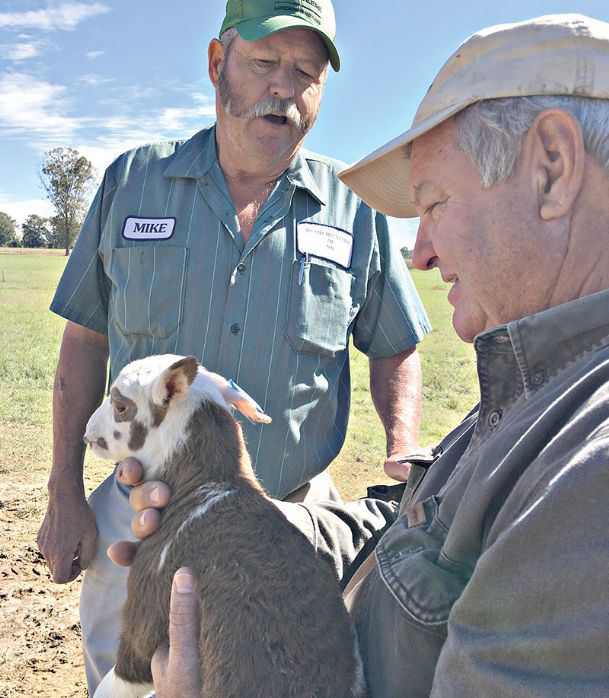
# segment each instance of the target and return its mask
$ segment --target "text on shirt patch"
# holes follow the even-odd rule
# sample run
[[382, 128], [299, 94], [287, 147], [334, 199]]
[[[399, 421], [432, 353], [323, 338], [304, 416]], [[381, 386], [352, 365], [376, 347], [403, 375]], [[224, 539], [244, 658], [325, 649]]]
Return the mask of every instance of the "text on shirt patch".
[[353, 243], [353, 236], [346, 231], [329, 225], [307, 222], [299, 222], [297, 226], [297, 249], [300, 254], [311, 255], [334, 262], [346, 269], [350, 269]]
[[157, 240], [168, 239], [173, 235], [176, 219], [172, 217], [173, 218], [130, 217], [125, 218], [122, 234], [124, 238], [138, 240]]

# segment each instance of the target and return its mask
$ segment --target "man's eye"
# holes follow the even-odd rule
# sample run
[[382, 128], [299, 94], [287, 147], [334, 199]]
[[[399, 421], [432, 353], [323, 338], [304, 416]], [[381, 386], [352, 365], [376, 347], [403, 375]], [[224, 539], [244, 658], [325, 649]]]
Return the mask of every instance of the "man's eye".
[[307, 80], [312, 80], [314, 79], [312, 75], [306, 71], [302, 69], [297, 69], [297, 71], [299, 75]]
[[270, 68], [274, 65], [273, 61], [267, 60], [258, 59], [254, 61], [254, 65], [259, 68], [265, 69], [269, 69]]
[[424, 209], [424, 214], [428, 214], [432, 213], [435, 208], [440, 205], [446, 202], [442, 201], [438, 201], [431, 204]]

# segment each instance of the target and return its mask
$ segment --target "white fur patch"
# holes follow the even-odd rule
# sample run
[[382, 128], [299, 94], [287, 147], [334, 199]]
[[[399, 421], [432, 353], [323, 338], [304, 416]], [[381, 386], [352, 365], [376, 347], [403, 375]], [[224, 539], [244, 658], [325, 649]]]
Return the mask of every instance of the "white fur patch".
[[[219, 502], [228, 496], [235, 493], [235, 490], [229, 489], [224, 483], [211, 483], [198, 488], [192, 494], [190, 498], [197, 498], [203, 495], [203, 501], [193, 508], [186, 520], [180, 525], [176, 532], [176, 537], [186, 529], [191, 523], [205, 515], [209, 510]], [[159, 557], [158, 572], [161, 572], [165, 564], [166, 558], [175, 540], [172, 540], [164, 546]]]
[[116, 676], [114, 666], [106, 675], [98, 686], [94, 694], [94, 698], [146, 698], [149, 696], [154, 696], [154, 687], [150, 684], [132, 684]]

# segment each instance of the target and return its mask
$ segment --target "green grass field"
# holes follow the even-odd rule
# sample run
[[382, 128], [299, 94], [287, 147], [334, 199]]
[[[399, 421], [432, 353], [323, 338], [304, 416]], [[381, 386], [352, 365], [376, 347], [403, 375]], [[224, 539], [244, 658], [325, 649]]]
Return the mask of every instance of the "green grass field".
[[[4, 250], [0, 257], [0, 423], [0, 472], [6, 480], [36, 478], [47, 474], [51, 452], [51, 396], [54, 373], [64, 321], [47, 310], [66, 259], [60, 252], [53, 254], [41, 252], [27, 254]], [[478, 399], [472, 347], [459, 341], [451, 327], [452, 310], [446, 299], [447, 289], [436, 270], [424, 273], [413, 270], [412, 275], [435, 329], [420, 346], [424, 382], [421, 439], [423, 445], [434, 444], [468, 412]], [[352, 353], [352, 413], [346, 443], [338, 459], [332, 466], [332, 473], [345, 499], [365, 494], [366, 484], [388, 480], [382, 470], [385, 446], [384, 434], [371, 402], [368, 390], [368, 360], [355, 349]], [[92, 459], [93, 471], [100, 470], [87, 485], [92, 486], [108, 468], [108, 464]]]

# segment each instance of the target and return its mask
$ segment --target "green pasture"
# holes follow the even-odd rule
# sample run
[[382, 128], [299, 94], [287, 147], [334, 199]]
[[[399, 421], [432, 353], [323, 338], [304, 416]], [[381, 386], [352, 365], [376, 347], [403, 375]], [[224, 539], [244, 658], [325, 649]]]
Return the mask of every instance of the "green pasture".
[[[51, 457], [51, 397], [54, 374], [64, 321], [47, 310], [66, 260], [63, 255], [40, 252], [25, 254], [7, 250], [0, 257], [0, 459], [0, 474], [21, 480], [46, 476]], [[436, 270], [424, 273], [413, 270], [412, 275], [435, 329], [420, 346], [424, 382], [421, 439], [423, 445], [434, 444], [468, 412], [478, 399], [472, 348], [456, 338], [451, 325], [452, 310], [446, 299], [447, 289]], [[384, 434], [371, 402], [368, 390], [368, 360], [355, 349], [352, 353], [352, 413], [345, 447], [331, 470], [344, 498], [362, 496], [366, 483], [386, 481], [382, 468], [385, 446]], [[93, 459], [88, 472], [101, 470], [94, 480], [100, 480], [109, 465]]]

